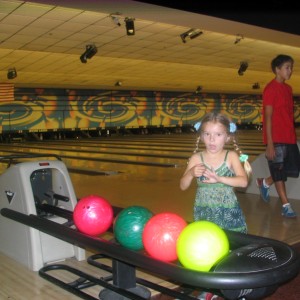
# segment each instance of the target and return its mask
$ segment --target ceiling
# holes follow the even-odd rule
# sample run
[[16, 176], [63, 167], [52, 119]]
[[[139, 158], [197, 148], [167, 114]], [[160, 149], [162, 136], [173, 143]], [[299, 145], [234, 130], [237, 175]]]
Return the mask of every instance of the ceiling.
[[[273, 78], [270, 67], [270, 60], [279, 53], [289, 54], [295, 59], [294, 74], [289, 82], [293, 87], [295, 96], [300, 94], [300, 35], [285, 32], [227, 20], [197, 13], [129, 0], [54, 0], [29, 1], [0, 0], [0, 82], [14, 83], [16, 87], [51, 87], [60, 88], [140, 90], [194, 92], [199, 85], [204, 92], [256, 94], [261, 92], [266, 83]], [[83, 64], [79, 59], [89, 44], [94, 44], [98, 49], [96, 55]], [[192, 28], [199, 29], [204, 33], [195, 39], [186, 39], [186, 43], [182, 42], [180, 35]], [[135, 35], [127, 37], [124, 21], [126, 17], [135, 18]], [[241, 61], [248, 62], [248, 68], [242, 77], [237, 74]], [[7, 79], [7, 70], [15, 67], [18, 75], [15, 79]], [[114, 22], [112, 16], [117, 17], [121, 27]], [[259, 83], [260, 89], [253, 89], [254, 83]], [[119, 80], [122, 86], [114, 86]]]
[[286, 0], [256, 0], [246, 1], [238, 3], [236, 0], [228, 0], [224, 1], [216, 0], [204, 0], [200, 1], [190, 0], [179, 1], [167, 0], [137, 0], [140, 2], [148, 3], [177, 9], [216, 17], [240, 22], [276, 30], [300, 35], [299, 19], [300, 15], [300, 2], [286, 2]]

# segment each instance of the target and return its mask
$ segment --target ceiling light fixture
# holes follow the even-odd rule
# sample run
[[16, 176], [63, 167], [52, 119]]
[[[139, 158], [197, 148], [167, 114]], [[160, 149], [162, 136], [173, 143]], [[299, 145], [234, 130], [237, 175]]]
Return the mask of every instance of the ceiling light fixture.
[[239, 71], [238, 69], [238, 74], [239, 76], [243, 76], [245, 71], [247, 70], [248, 66], [248, 62], [244, 61], [243, 60], [240, 64]]
[[119, 21], [119, 16], [123, 15], [119, 12], [114, 12], [116, 13], [111, 13], [109, 16], [115, 25], [120, 26], [121, 26], [120, 19]]
[[257, 82], [253, 84], [252, 89], [260, 89], [260, 84]]
[[9, 70], [8, 68], [7, 77], [9, 79], [13, 79], [17, 77], [17, 73], [16, 68], [10, 68]]
[[185, 32], [180, 35], [181, 38], [183, 43], [186, 43], [186, 38], [194, 39], [195, 38], [203, 34], [203, 32], [201, 30], [197, 29], [191, 29]]
[[116, 24], [117, 26], [121, 26], [121, 24], [118, 17], [115, 16], [111, 16], [111, 18], [115, 25]]
[[80, 57], [81, 62], [83, 63], [87, 63], [87, 59], [91, 59], [97, 52], [97, 47], [94, 45], [86, 45], [86, 50]]
[[198, 86], [196, 89], [195, 94], [199, 94], [202, 90], [202, 86]]
[[122, 80], [121, 82], [120, 80], [116, 82], [115, 85], [116, 86], [122, 86]]
[[124, 21], [125, 23], [127, 35], [132, 36], [130, 35], [135, 35], [134, 18], [130, 18], [126, 17]]
[[234, 44], [238, 44], [242, 39], [244, 39], [243, 35], [239, 34], [236, 35], [236, 41], [235, 39]]

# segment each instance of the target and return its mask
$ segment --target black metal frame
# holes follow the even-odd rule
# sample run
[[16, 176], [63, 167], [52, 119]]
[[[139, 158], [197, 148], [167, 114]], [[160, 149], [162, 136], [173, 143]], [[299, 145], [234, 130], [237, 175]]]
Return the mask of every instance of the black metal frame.
[[[69, 219], [68, 226], [60, 224], [45, 218], [34, 215], [28, 215], [6, 208], [1, 208], [1, 215], [31, 227], [65, 241], [85, 249], [90, 249], [112, 259], [113, 261], [113, 268], [109, 270], [112, 274], [113, 285], [109, 283], [110, 277], [105, 279], [93, 278], [89, 275], [70, 267], [62, 265], [50, 265], [41, 269], [40, 274], [45, 278], [61, 286], [84, 299], [91, 299], [90, 296], [83, 295], [81, 283], [77, 287], [72, 284], [67, 284], [59, 283], [56, 279], [52, 279], [46, 273], [52, 269], [59, 268], [70, 271], [76, 274], [81, 278], [84, 278], [91, 283], [99, 284], [119, 295], [126, 298], [133, 299], [146, 299], [129, 290], [136, 288], [137, 282], [147, 285], [146, 281], [136, 278], [135, 273], [135, 267], [151, 272], [159, 277], [168, 278], [173, 282], [197, 288], [203, 288], [207, 290], [222, 290], [257, 289], [268, 287], [272, 290], [279, 285], [284, 283], [293, 278], [299, 273], [300, 261], [298, 256], [294, 249], [285, 243], [272, 239], [226, 231], [230, 242], [230, 249], [233, 250], [252, 244], [265, 244], [269, 245], [279, 253], [282, 258], [281, 260], [276, 260], [273, 267], [266, 270], [258, 270], [231, 272], [199, 272], [187, 269], [182, 266], [177, 262], [173, 263], [167, 263], [156, 260], [147, 255], [144, 251], [132, 251], [118, 244], [112, 240], [106, 240], [100, 237], [93, 237], [89, 236], [69, 227], [72, 222], [73, 216], [73, 212], [46, 204], [41, 207], [42, 209], [53, 214]], [[176, 293], [176, 298], [181, 299], [192, 299], [187, 295], [182, 294], [172, 290], [171, 293]], [[88, 259], [89, 264], [100, 266], [93, 261], [95, 257]], [[116, 214], [123, 208], [114, 208], [114, 213]], [[121, 298], [115, 298], [111, 295], [108, 299], [123, 299]], [[160, 291], [169, 294], [168, 290]], [[160, 290], [161, 288], [157, 286], [156, 289]]]

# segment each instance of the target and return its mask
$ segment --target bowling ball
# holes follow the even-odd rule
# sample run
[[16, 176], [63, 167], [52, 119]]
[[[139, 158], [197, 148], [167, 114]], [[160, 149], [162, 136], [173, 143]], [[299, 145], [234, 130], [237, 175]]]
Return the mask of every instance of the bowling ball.
[[196, 221], [186, 226], [179, 236], [177, 243], [177, 249], [178, 259], [183, 266], [189, 269], [200, 271], [209, 271], [213, 265], [229, 253], [229, 241], [227, 236], [223, 229], [214, 223], [207, 221]]
[[80, 199], [76, 205], [74, 209], [73, 216], [74, 223], [79, 231], [86, 234], [94, 236], [104, 233], [112, 225], [113, 219], [113, 210], [111, 204], [105, 199], [99, 196], [95, 195], [90, 195]]
[[149, 219], [144, 228], [143, 234], [142, 238], [144, 247], [147, 253], [152, 257], [162, 261], [169, 262], [173, 261], [177, 259], [176, 244], [178, 238], [181, 231], [185, 228], [187, 224], [185, 220], [177, 214], [167, 212], [158, 214]]
[[151, 211], [144, 207], [140, 206], [131, 206], [124, 209], [119, 213], [115, 219], [113, 228], [115, 237], [118, 242], [123, 246], [132, 250], [139, 250], [143, 249], [142, 235], [144, 227], [146, 223], [153, 215]]

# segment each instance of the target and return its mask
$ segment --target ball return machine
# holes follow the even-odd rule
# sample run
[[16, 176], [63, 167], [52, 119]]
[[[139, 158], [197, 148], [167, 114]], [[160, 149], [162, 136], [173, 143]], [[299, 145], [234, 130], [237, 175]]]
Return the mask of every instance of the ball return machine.
[[[281, 285], [294, 278], [299, 273], [300, 261], [298, 254], [291, 246], [276, 240], [257, 236], [226, 231], [230, 242], [230, 254], [217, 263], [210, 272], [198, 272], [184, 268], [179, 262], [167, 263], [156, 260], [147, 255], [144, 251], [132, 251], [118, 244], [113, 238], [93, 237], [79, 232], [75, 227], [73, 221], [73, 211], [77, 201], [67, 168], [58, 156], [48, 155], [12, 155], [0, 158], [0, 162], [7, 164], [7, 168], [0, 176], [0, 251], [31, 269], [39, 272], [40, 276], [61, 287], [83, 299], [91, 300], [96, 299], [113, 300], [134, 299], [138, 300], [151, 299], [150, 289], [177, 299], [190, 300], [195, 298], [188, 292], [197, 289], [212, 291], [227, 299], [261, 299], [273, 293]], [[92, 250], [95, 254], [87, 258], [87, 262], [94, 267], [107, 271], [111, 275], [104, 277], [96, 277], [60, 262], [68, 258], [73, 257], [80, 261], [85, 259], [85, 249]], [[184, 287], [182, 290], [173, 290], [136, 276], [136, 268]], [[61, 281], [51, 274], [53, 270], [61, 270], [78, 276], [77, 280], [70, 282]], [[90, 286], [100, 286], [99, 296], [96, 298], [85, 292]], [[101, 263], [103, 258], [112, 260], [112, 266]], [[118, 214], [122, 208], [114, 207], [114, 214]], [[109, 232], [113, 235], [111, 227]]]

